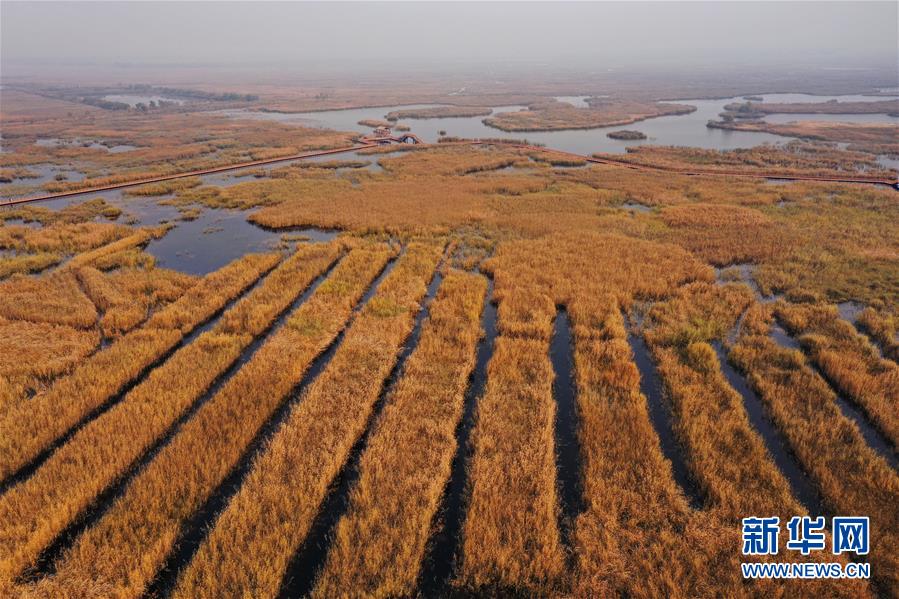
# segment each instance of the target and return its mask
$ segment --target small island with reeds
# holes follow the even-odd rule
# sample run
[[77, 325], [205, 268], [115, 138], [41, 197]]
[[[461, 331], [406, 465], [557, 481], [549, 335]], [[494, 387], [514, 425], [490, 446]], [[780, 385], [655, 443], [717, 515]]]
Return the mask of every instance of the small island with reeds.
[[635, 130], [621, 130], [617, 131], [608, 132], [607, 137], [618, 140], [644, 140], [648, 138], [644, 133]]

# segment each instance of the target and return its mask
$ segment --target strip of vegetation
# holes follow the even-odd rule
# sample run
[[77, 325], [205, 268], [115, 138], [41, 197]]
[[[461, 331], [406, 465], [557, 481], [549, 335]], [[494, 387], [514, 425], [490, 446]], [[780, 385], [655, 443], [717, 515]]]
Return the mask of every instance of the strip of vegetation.
[[[351, 326], [328, 366], [309, 388], [270, 443], [266, 451], [257, 458], [244, 484], [228, 505], [183, 577], [175, 593], [176, 597], [213, 597], [225, 592], [245, 592], [274, 596], [280, 587], [289, 562], [309, 530], [334, 478], [348, 458], [350, 450], [365, 428], [384, 381], [394, 364], [401, 345], [412, 329], [415, 316], [441, 253], [441, 245], [412, 243]], [[248, 526], [255, 531], [246, 535]]]
[[560, 154], [549, 151], [534, 151], [527, 153], [529, 157], [536, 162], [541, 163], [546, 163], [556, 167], [578, 167], [588, 165], [587, 159], [580, 157]]
[[167, 353], [190, 331], [212, 316], [277, 263], [279, 257], [273, 254], [261, 255], [249, 254], [205, 277], [179, 299], [156, 313], [145, 326], [126, 335], [103, 350], [92, 355], [77, 366], [71, 374], [56, 381], [47, 391], [16, 407], [0, 417], [0, 480], [4, 480], [34, 459], [57, 439], [88, 415], [102, 406], [151, 365]]
[[474, 365], [474, 350], [480, 335], [479, 318], [486, 286], [485, 278], [453, 271], [443, 281], [416, 349], [406, 364], [402, 378], [389, 398], [361, 460], [359, 480], [352, 493], [349, 510], [339, 523], [314, 595], [330, 597], [350, 589], [366, 595], [389, 596], [412, 596], [428, 538], [450, 469], [456, 446], [454, 433], [462, 414], [462, 404], [468, 377]]
[[885, 309], [878, 310], [872, 307], [867, 307], [858, 317], [857, 323], [879, 343], [885, 357], [899, 363], [899, 336], [897, 336], [897, 319], [895, 315], [891, 314]]
[[543, 594], [558, 585], [565, 563], [557, 517], [559, 504], [556, 482], [556, 462], [554, 445], [555, 405], [552, 392], [553, 370], [549, 358], [549, 342], [556, 310], [551, 299], [531, 289], [518, 287], [505, 291], [498, 310], [500, 332], [489, 367], [487, 388], [478, 405], [478, 417], [472, 440], [474, 451], [470, 468], [471, 492], [463, 536], [463, 557], [460, 579], [467, 586], [480, 592], [488, 590]]
[[370, 161], [352, 160], [331, 160], [327, 161], [320, 161], [316, 162], [308, 161], [302, 161], [291, 164], [289, 168], [306, 169], [324, 169], [328, 170], [347, 169], [355, 169], [367, 167], [372, 163]]
[[448, 106], [439, 106], [437, 107], [399, 110], [389, 112], [385, 117], [387, 121], [395, 122], [399, 120], [410, 119], [421, 119], [444, 118], [486, 116], [492, 114], [492, 109], [488, 107]]
[[850, 123], [806, 120], [781, 124], [775, 124], [762, 121], [741, 122], [721, 121], [709, 121], [706, 127], [740, 131], [754, 131], [813, 140], [848, 143], [848, 149], [868, 152], [874, 154], [899, 154], [899, 125], [887, 123]]
[[329, 277], [254, 354], [252, 358], [210, 399], [202, 405], [152, 461], [128, 485], [106, 514], [81, 536], [57, 567], [56, 574], [40, 582], [38, 588], [55, 589], [69, 588], [79, 580], [91, 579], [98, 585], [110, 585], [122, 597], [138, 597], [155, 575], [170, 551], [181, 526], [203, 503], [234, 466], [258, 430], [299, 381], [312, 360], [331, 343], [343, 327], [366, 288], [386, 263], [392, 253], [382, 243], [371, 247], [353, 250], [340, 262]]
[[867, 415], [890, 441], [894, 448], [899, 448], [899, 366], [892, 362], [880, 359], [875, 350], [862, 336], [858, 335], [851, 324], [841, 319], [835, 306], [818, 304], [793, 304], [779, 301], [775, 308], [778, 319], [794, 334], [800, 335], [799, 340], [810, 356], [828, 379], [834, 382], [839, 390], [847, 395], [862, 408]]
[[84, 291], [102, 314], [99, 321], [100, 330], [107, 337], [117, 337], [133, 329], [149, 317], [151, 311], [178, 299], [185, 291], [196, 283], [196, 278], [177, 271], [159, 268], [138, 268], [122, 265], [114, 272], [106, 274], [91, 266], [84, 266], [75, 271]]
[[391, 127], [391, 123], [387, 121], [383, 120], [375, 119], [365, 119], [358, 121], [358, 125], [372, 128]]
[[27, 397], [28, 391], [70, 369], [83, 360], [99, 345], [100, 337], [96, 330], [82, 330], [67, 326], [0, 318], [0, 346], [3, 350], [0, 354], [0, 380], [6, 381], [6, 393], [0, 392], [0, 413], [8, 413], [15, 403]]
[[835, 100], [820, 102], [772, 103], [767, 103], [747, 98], [747, 103], [733, 103], [725, 105], [724, 109], [733, 112], [751, 112], [763, 114], [889, 114], [899, 111], [899, 100], [893, 100], [846, 102]]
[[128, 86], [128, 91], [149, 92], [166, 96], [192, 98], [204, 100], [228, 102], [229, 101], [254, 101], [259, 99], [258, 95], [252, 94], [245, 94], [234, 92], [211, 92], [193, 89], [165, 87], [159, 87], [139, 84]]
[[696, 111], [696, 107], [687, 105], [667, 103], [645, 102], [630, 100], [593, 99], [589, 108], [577, 108], [570, 104], [553, 100], [547, 100], [532, 104], [527, 110], [497, 113], [483, 121], [486, 125], [508, 132], [551, 131], [573, 129], [589, 129], [624, 125], [659, 116], [685, 114]]
[[[577, 564], [573, 584], [574, 594], [592, 595], [600, 588], [612, 595], [643, 597], [700, 594], [701, 573], [707, 571], [708, 563], [699, 557], [705, 544], [710, 561], [734, 562], [732, 545], [718, 549], [718, 555], [699, 538], [707, 532], [708, 520], [701, 527], [694, 522], [686, 499], [673, 479], [670, 462], [663, 456], [657, 435], [650, 421], [646, 399], [640, 392], [640, 376], [634, 363], [618, 302], [612, 297], [581, 296], [569, 306], [575, 337], [575, 370], [577, 378], [585, 510], [577, 519], [574, 538]], [[735, 589], [738, 569], [735, 564], [728, 581], [719, 581], [720, 587]], [[725, 577], [731, 573], [729, 566], [722, 566], [718, 572]]]
[[[488, 364], [491, 360], [497, 334], [497, 310], [493, 298], [493, 280], [487, 279], [487, 290], [481, 317], [481, 337], [477, 345], [475, 366], [464, 394], [461, 419], [455, 431], [456, 448], [451, 465], [450, 476], [438, 509], [436, 522], [432, 521], [432, 532], [428, 542], [419, 577], [419, 583], [416, 593], [422, 596], [437, 596], [448, 590], [460, 555], [459, 551], [463, 541], [461, 533], [465, 514], [465, 504], [467, 500], [470, 440], [476, 417], [477, 403], [486, 386]], [[464, 250], [453, 259], [462, 258], [463, 264], [486, 248], [472, 247], [464, 244], [474, 252], [467, 257]], [[477, 263], [489, 254], [483, 253]]]
[[132, 329], [147, 317], [149, 306], [141, 302], [137, 302], [114, 286], [112, 280], [100, 271], [90, 266], [86, 266], [77, 270], [76, 273], [84, 291], [102, 313], [100, 320], [101, 329], [107, 334], [119, 335]]
[[593, 156], [598, 158], [674, 171], [681, 170], [714, 173], [784, 175], [858, 176], [862, 178], [869, 177], [873, 179], [895, 177], [896, 173], [879, 165], [872, 154], [842, 150], [829, 143], [810, 143], [795, 140], [780, 146], [761, 145], [754, 148], [719, 151], [715, 150], [670, 146], [640, 146], [627, 148], [626, 154], [597, 153]]
[[202, 184], [201, 177], [188, 177], [179, 179], [144, 185], [137, 187], [125, 190], [123, 195], [130, 196], [161, 196], [196, 187]]
[[12, 320], [21, 320], [64, 325], [84, 329], [93, 327], [97, 320], [97, 313], [93, 304], [82, 291], [73, 272], [68, 269], [61, 269], [36, 277], [24, 275], [15, 275], [0, 283], [0, 316]]
[[76, 268], [90, 264], [107, 256], [118, 253], [125, 250], [141, 246], [147, 243], [150, 239], [161, 237], [168, 230], [165, 226], [155, 229], [139, 229], [136, 233], [95, 249], [78, 254], [65, 264], [69, 268]]
[[63, 257], [61, 254], [50, 252], [39, 252], [32, 254], [18, 254], [0, 258], [0, 279], [8, 277], [14, 274], [25, 273], [34, 273], [42, 271], [62, 261]]
[[[671, 464], [665, 459], [649, 417], [646, 399], [640, 393], [640, 379], [630, 350], [618, 301], [612, 296], [579, 295], [569, 308], [574, 323], [580, 433], [583, 461], [584, 501], [586, 509], [577, 520], [575, 549], [577, 564], [570, 592], [576, 596], [593, 596], [600, 588], [604, 594], [649, 598], [663, 596], [699, 596], [709, 591], [704, 576], [712, 566], [718, 573], [714, 588], [727, 596], [763, 596], [785, 591], [800, 594], [809, 591], [809, 581], [754, 581], [749, 588], [739, 573], [739, 527], [732, 519], [721, 520], [719, 511], [692, 512], [672, 476]], [[854, 597], [868, 593], [866, 581], [817, 581], [813, 591], [828, 596]], [[774, 513], [782, 514], [791, 507], [773, 503]], [[768, 502], [766, 498], [746, 498], [751, 501]]]

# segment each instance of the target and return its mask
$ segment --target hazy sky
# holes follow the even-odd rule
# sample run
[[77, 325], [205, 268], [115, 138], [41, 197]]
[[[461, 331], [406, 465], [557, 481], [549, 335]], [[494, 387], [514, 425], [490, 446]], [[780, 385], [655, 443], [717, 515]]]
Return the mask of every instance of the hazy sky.
[[26, 2], [0, 1], [0, 46], [2, 65], [98, 63], [175, 64], [292, 64], [318, 67], [376, 65], [382, 66], [499, 64], [512, 62], [604, 66], [692, 64], [716, 65], [815, 64], [825, 66], [885, 66], [897, 60], [897, 2], [807, 2], [445, 3], [80, 2]]

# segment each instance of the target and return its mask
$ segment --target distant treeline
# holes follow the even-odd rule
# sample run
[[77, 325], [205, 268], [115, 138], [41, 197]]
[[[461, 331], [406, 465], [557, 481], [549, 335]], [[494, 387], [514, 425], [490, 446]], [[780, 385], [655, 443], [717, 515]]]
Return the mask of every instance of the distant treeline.
[[[218, 93], [184, 88], [164, 87], [159, 87], [146, 84], [133, 84], [125, 86], [110, 88], [101, 87], [93, 88], [71, 88], [55, 90], [54, 96], [75, 101], [109, 110], [127, 110], [132, 109], [143, 111], [174, 105], [178, 103], [163, 100], [153, 101], [132, 106], [125, 102], [106, 100], [104, 96], [124, 93], [166, 96], [179, 99], [190, 99], [222, 102], [245, 101], [254, 101], [259, 99], [258, 95], [229, 92]], [[81, 92], [73, 96], [74, 91]]]
[[130, 86], [130, 88], [139, 91], [156, 93], [162, 95], [178, 97], [198, 99], [212, 101], [254, 101], [259, 99], [259, 96], [254, 94], [243, 94], [232, 92], [219, 93], [180, 88], [165, 87], [145, 86]]
[[86, 96], [87, 97], [80, 97], [79, 101], [86, 104], [109, 110], [127, 110], [132, 107], [128, 103], [105, 100], [103, 98]]

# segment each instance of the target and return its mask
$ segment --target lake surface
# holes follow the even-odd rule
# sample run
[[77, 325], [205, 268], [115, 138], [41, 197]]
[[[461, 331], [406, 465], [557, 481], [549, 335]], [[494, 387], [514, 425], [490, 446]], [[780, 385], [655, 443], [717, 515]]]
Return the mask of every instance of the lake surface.
[[[691, 114], [657, 117], [627, 125], [592, 129], [543, 132], [506, 132], [484, 125], [482, 117], [467, 117], [424, 119], [408, 119], [404, 122], [424, 141], [433, 143], [442, 135], [471, 138], [484, 138], [525, 139], [556, 149], [586, 155], [596, 152], [623, 153], [630, 146], [651, 144], [658, 145], [670, 145], [723, 150], [754, 147], [766, 143], [785, 143], [792, 138], [765, 133], [734, 131], [707, 128], [706, 123], [710, 120], [719, 120], [725, 105], [736, 102], [745, 102], [742, 96], [712, 100], [677, 100], [677, 103], [693, 105], [698, 109]], [[370, 128], [357, 124], [362, 119], [383, 119], [388, 112], [401, 109], [430, 107], [436, 105], [413, 105], [339, 110], [305, 113], [264, 113], [241, 110], [218, 111], [217, 113], [237, 118], [249, 118], [363, 133], [369, 132]], [[874, 101], [890, 99], [886, 96], [816, 96], [804, 94], [764, 94], [764, 102], [779, 102]], [[897, 119], [883, 114], [869, 115], [812, 115], [818, 120], [843, 120], [849, 122], [874, 122], [897, 123]], [[642, 131], [649, 138], [645, 140], [615, 140], [607, 137], [607, 133], [625, 129]], [[555, 99], [581, 106], [586, 105], [584, 96], [562, 96]], [[808, 115], [771, 115], [771, 122], [788, 122]], [[495, 106], [494, 113], [523, 110], [526, 106]]]
[[[247, 221], [248, 211], [204, 208], [196, 220], [179, 220], [182, 214], [173, 206], [160, 205], [159, 202], [172, 196], [142, 197], [129, 197], [121, 190], [91, 193], [38, 203], [40, 206], [56, 210], [96, 198], [103, 198], [111, 205], [121, 208], [123, 213], [117, 222], [127, 222], [141, 226], [154, 226], [168, 221], [175, 225], [166, 235], [149, 243], [145, 250], [155, 257], [159, 266], [195, 275], [203, 275], [219, 268], [249, 252], [271, 252], [285, 249], [281, 238], [284, 233], [304, 237], [313, 242], [326, 241], [336, 236], [339, 232], [308, 228], [269, 230]], [[226, 186], [252, 179], [253, 175], [225, 178], [230, 173], [222, 173], [204, 178], [204, 183]], [[98, 217], [96, 222], [111, 222], [103, 217]], [[287, 243], [288, 249], [294, 247], [296, 242]]]

